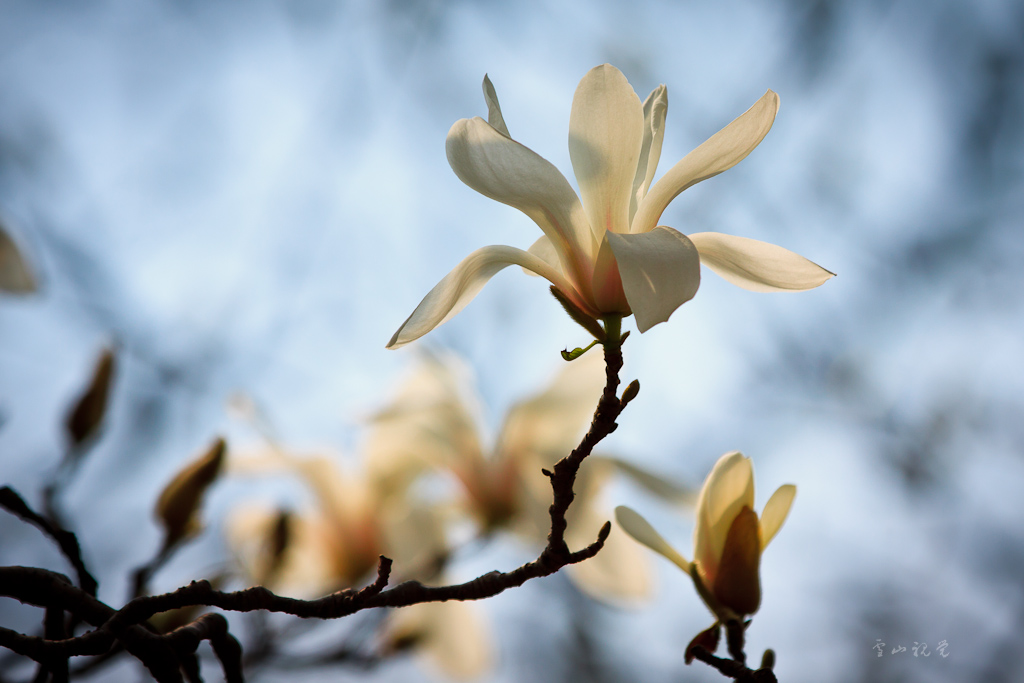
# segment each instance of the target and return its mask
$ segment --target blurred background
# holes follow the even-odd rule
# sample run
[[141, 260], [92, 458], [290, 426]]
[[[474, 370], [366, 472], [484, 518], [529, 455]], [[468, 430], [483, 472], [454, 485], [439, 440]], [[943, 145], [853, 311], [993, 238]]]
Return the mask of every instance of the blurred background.
[[[45, 2], [6, 0], [0, 6], [0, 221], [31, 266], [38, 292], [0, 295], [0, 478], [35, 504], [64, 454], [62, 420], [104, 346], [116, 346], [119, 359], [103, 433], [61, 498], [107, 602], [123, 603], [128, 573], [160, 545], [152, 504], [168, 479], [220, 433], [234, 446], [260, 445], [259, 433], [225, 407], [240, 392], [260, 406], [281, 442], [299, 451], [330, 447], [358, 460], [365, 417], [382, 407], [427, 348], [456, 352], [476, 376], [485, 430], [493, 435], [511, 403], [539, 390], [563, 364], [558, 351], [587, 341], [538, 280], [508, 268], [465, 311], [421, 341], [393, 353], [383, 346], [425, 293], [470, 251], [492, 243], [527, 247], [541, 234], [528, 218], [465, 187], [448, 168], [443, 140], [455, 119], [487, 114], [479, 83], [489, 73], [512, 135], [572, 177], [566, 141], [572, 92], [587, 69], [608, 61], [622, 70], [641, 97], [664, 82], [670, 101], [660, 173], [772, 88], [782, 97], [776, 125], [758, 149], [733, 170], [685, 191], [661, 220], [684, 232], [715, 230], [780, 244], [839, 274], [816, 291], [790, 295], [746, 293], [706, 272], [699, 294], [666, 323], [627, 341], [625, 377], [643, 385], [604, 450], [695, 486], [722, 453], [739, 448], [756, 464], [758, 508], [782, 482], [800, 487], [789, 521], [762, 561], [763, 603], [748, 633], [750, 656], [774, 647], [781, 681], [1015, 681], [1024, 667], [1024, 458], [1024, 269], [1024, 4], [1011, 0], [642, 2], [329, 2]], [[712, 621], [685, 576], [658, 559], [656, 600], [628, 609], [588, 601], [560, 574], [480, 604], [494, 631], [496, 663], [481, 680], [722, 681], [707, 666], [682, 664], [684, 644]], [[208, 500], [209, 531], [153, 581], [166, 591], [213, 571], [226, 557], [216, 523], [247, 490], [240, 484], [217, 487]], [[341, 664], [289, 672], [261, 669], [254, 680], [444, 680], [443, 673], [402, 656], [371, 668]], [[689, 556], [691, 518], [624, 482], [606, 491], [607, 503], [636, 507]], [[33, 530], [3, 515], [0, 563], [67, 567]], [[498, 544], [465, 556], [450, 570], [457, 579], [531, 558], [529, 546]], [[39, 614], [10, 600], [0, 602], [2, 623], [31, 630]], [[138, 680], [137, 668], [116, 668], [118, 680]]]

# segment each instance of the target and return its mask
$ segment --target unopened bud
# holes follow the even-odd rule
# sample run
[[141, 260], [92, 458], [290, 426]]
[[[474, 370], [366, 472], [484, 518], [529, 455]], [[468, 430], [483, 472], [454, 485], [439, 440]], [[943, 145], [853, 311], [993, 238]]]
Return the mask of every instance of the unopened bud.
[[624, 407], [636, 397], [640, 389], [640, 384], [638, 380], [634, 379], [625, 389], [620, 400], [621, 405]]
[[776, 656], [774, 650], [769, 648], [764, 651], [761, 662], [761, 669], [771, 670], [774, 668]]
[[101, 426], [106, 413], [109, 392], [115, 366], [115, 359], [113, 351], [107, 347], [102, 353], [96, 363], [91, 380], [85, 391], [76, 402], [66, 418], [65, 425], [66, 431], [72, 446], [78, 447], [95, 435]]
[[155, 515], [165, 528], [164, 548], [168, 548], [197, 533], [201, 527], [198, 514], [205, 492], [216, 479], [221, 470], [226, 450], [226, 442], [218, 437], [202, 456], [182, 469], [163, 490], [156, 504]]

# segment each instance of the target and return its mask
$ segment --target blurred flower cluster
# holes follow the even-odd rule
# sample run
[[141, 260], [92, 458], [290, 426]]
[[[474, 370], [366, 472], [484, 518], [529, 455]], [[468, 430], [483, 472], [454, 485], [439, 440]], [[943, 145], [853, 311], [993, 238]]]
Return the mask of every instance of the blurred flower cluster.
[[[586, 428], [605, 381], [600, 355], [592, 354], [566, 365], [543, 390], [509, 407], [498, 434], [490, 439], [482, 427], [481, 407], [467, 369], [454, 355], [423, 356], [389, 403], [369, 418], [358, 468], [348, 468], [342, 455], [301, 456], [276, 443], [232, 456], [229, 471], [232, 477], [293, 477], [308, 493], [302, 506], [293, 509], [254, 504], [238, 505], [228, 520], [225, 533], [235, 561], [235, 573], [248, 584], [265, 586], [281, 594], [308, 599], [362, 584], [371, 577], [381, 554], [393, 558], [396, 577], [436, 584], [449, 580], [448, 569], [461, 549], [511, 537], [535, 551], [544, 545], [549, 529], [550, 482], [543, 472], [571, 451]], [[449, 675], [466, 678], [483, 672], [493, 660], [493, 645], [481, 611], [470, 603], [451, 602], [419, 605], [393, 612], [380, 635], [381, 652], [414, 646]], [[666, 482], [621, 458], [595, 453], [580, 470], [565, 538], [571, 549], [587, 546], [612, 514], [602, 495], [613, 476], [623, 474], [675, 505], [692, 502], [692, 491]], [[649, 559], [620, 531], [614, 529], [600, 554], [567, 570], [574, 583], [591, 597], [620, 604], [646, 598], [651, 590]]]

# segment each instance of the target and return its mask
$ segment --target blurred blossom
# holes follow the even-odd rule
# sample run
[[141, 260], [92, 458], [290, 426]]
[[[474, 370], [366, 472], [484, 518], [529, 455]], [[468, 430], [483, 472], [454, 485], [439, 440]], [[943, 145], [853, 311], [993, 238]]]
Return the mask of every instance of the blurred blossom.
[[466, 679], [478, 677], [493, 666], [495, 657], [493, 639], [488, 622], [483, 618], [478, 606], [471, 602], [451, 601], [418, 604], [392, 611], [382, 638], [384, 650], [392, 652], [413, 647], [433, 665], [451, 678]]
[[700, 595], [719, 622], [740, 621], [757, 611], [761, 598], [759, 569], [761, 553], [785, 522], [797, 488], [789, 483], [778, 488], [764, 507], [760, 520], [754, 510], [754, 486], [751, 460], [736, 451], [722, 455], [703, 484], [697, 504], [693, 563], [688, 561], [656, 532], [644, 518], [630, 508], [620, 506], [616, 511], [617, 520], [624, 530], [636, 540], [668, 558], [691, 576]]
[[[246, 579], [282, 594], [309, 599], [368, 582], [382, 554], [393, 560], [392, 584], [412, 579], [434, 584], [449, 583], [442, 570], [449, 554], [439, 509], [410, 495], [407, 485], [412, 479], [387, 470], [387, 465], [367, 463], [361, 474], [345, 473], [334, 458], [321, 457], [301, 458], [279, 453], [237, 461], [235, 469], [240, 472], [289, 473], [298, 476], [314, 494], [314, 509], [294, 512], [250, 505], [236, 510], [227, 527], [228, 542]], [[493, 645], [489, 630], [476, 606], [456, 601], [443, 603], [427, 603], [391, 611], [380, 635], [383, 654], [413, 648], [444, 673], [457, 679], [481, 675], [493, 663]]]
[[[471, 389], [466, 370], [453, 358], [427, 357], [400, 389], [393, 402], [376, 416], [366, 449], [371, 460], [388, 471], [424, 474], [436, 469], [448, 470], [457, 478], [463, 492], [462, 513], [471, 517], [484, 537], [506, 529], [536, 545], [544, 544], [550, 527], [551, 486], [543, 471], [571, 452], [582, 437], [604, 385], [603, 363], [600, 353], [591, 353], [566, 365], [543, 391], [511, 406], [492, 446], [487, 446], [479, 425], [478, 400]], [[623, 535], [613, 531], [603, 550], [592, 559], [569, 568], [569, 574], [581, 588], [597, 598], [640, 598], [650, 591], [647, 559]], [[609, 515], [601, 503], [601, 493], [614, 473], [621, 472], [643, 479], [653, 478], [644, 470], [614, 458], [593, 455], [582, 466], [575, 487], [576, 496], [568, 512], [566, 540], [572, 550], [591, 544]]]
[[684, 190], [741, 162], [762, 140], [773, 124], [780, 99], [771, 89], [747, 111], [686, 156], [651, 187], [661, 153], [668, 102], [666, 86], [657, 86], [643, 103], [618, 69], [606, 63], [589, 71], [579, 83], [573, 101], [569, 127], [569, 152], [583, 201], [553, 164], [511, 138], [490, 80], [485, 76], [483, 87], [489, 118], [460, 119], [451, 127], [446, 144], [449, 164], [461, 180], [484, 195], [518, 209], [535, 221], [545, 234], [527, 251], [506, 246], [483, 247], [466, 258], [428, 294], [390, 340], [388, 348], [396, 348], [417, 339], [455, 315], [471, 301], [491, 277], [509, 265], [519, 265], [528, 273], [543, 276], [582, 312], [595, 318], [635, 314], [641, 333], [668, 319], [672, 312], [695, 295], [700, 283], [700, 262], [734, 284], [753, 291], [798, 291], [817, 287], [833, 275], [805, 258], [775, 245], [708, 231], [687, 236], [658, 222], [670, 202]]
[[258, 474], [275, 477], [294, 476], [301, 480], [312, 494], [312, 506], [287, 513], [271, 507], [246, 507], [238, 509], [228, 522], [227, 537], [242, 572], [251, 582], [263, 584], [277, 592], [301, 598], [312, 598], [359, 584], [371, 576], [382, 554], [394, 560], [393, 576], [400, 580], [429, 577], [446, 553], [444, 534], [437, 511], [400, 491], [378, 486], [366, 473], [347, 473], [334, 457], [299, 457], [281, 453], [235, 459], [231, 466], [235, 473]]

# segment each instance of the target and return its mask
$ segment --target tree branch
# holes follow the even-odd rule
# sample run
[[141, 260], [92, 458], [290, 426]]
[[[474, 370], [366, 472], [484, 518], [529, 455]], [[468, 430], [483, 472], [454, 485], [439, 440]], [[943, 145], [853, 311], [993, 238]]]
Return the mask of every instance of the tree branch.
[[460, 585], [430, 586], [411, 580], [387, 589], [393, 561], [381, 555], [376, 580], [361, 589], [346, 589], [316, 600], [299, 600], [276, 595], [262, 586], [229, 593], [215, 590], [207, 580], [196, 581], [167, 594], [136, 597], [118, 611], [94, 598], [95, 582], [82, 565], [74, 535], [55, 529], [35, 513], [7, 486], [0, 490], [0, 504], [32, 522], [55, 538], [79, 573], [82, 589], [74, 587], [61, 575], [40, 568], [0, 567], [0, 596], [14, 597], [22, 602], [73, 614], [97, 628], [83, 635], [64, 639], [38, 638], [0, 628], [0, 645], [48, 666], [53, 662], [67, 662], [68, 657], [105, 654], [120, 641], [127, 651], [144, 663], [159, 683], [180, 683], [183, 664], [190, 679], [198, 677], [198, 666], [194, 664], [194, 652], [201, 640], [209, 640], [229, 682], [242, 682], [241, 648], [227, 630], [227, 622], [222, 615], [208, 614], [161, 637], [140, 626], [153, 616], [170, 610], [194, 606], [214, 607], [233, 612], [265, 611], [286, 613], [302, 618], [337, 619], [365, 609], [406, 606], [427, 602], [484, 599], [590, 558], [602, 548], [611, 530], [607, 521], [592, 544], [573, 553], [565, 542], [566, 514], [575, 496], [573, 488], [579, 468], [597, 444], [617, 428], [616, 420], [637, 389], [633, 385], [623, 398], [618, 398], [619, 374], [623, 363], [618, 318], [605, 320], [604, 353], [606, 365], [606, 383], [589, 429], [577, 448], [545, 472], [551, 482], [553, 501], [549, 509], [551, 527], [546, 546], [534, 560], [508, 572], [492, 571]]

